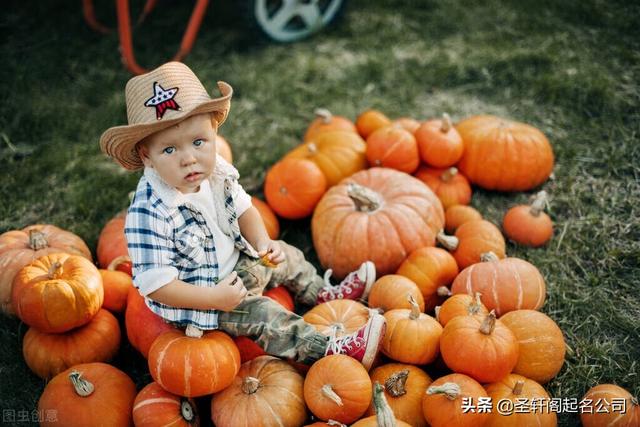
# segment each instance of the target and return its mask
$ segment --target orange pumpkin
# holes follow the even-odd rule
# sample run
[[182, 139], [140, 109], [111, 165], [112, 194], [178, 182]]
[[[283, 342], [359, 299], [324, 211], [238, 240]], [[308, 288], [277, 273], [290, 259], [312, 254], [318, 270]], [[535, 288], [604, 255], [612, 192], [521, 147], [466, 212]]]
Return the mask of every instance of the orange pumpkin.
[[518, 343], [516, 338], [509, 328], [496, 318], [494, 312], [487, 315], [457, 316], [450, 320], [444, 328], [440, 342], [440, 349], [443, 359], [447, 366], [455, 372], [468, 375], [481, 383], [497, 381], [513, 371], [518, 359]]
[[461, 270], [471, 265], [481, 261], [481, 255], [485, 253], [492, 252], [499, 258], [505, 258], [506, 245], [500, 230], [490, 222], [485, 220], [479, 220], [463, 223], [456, 231], [454, 237], [448, 236], [441, 232], [437, 235], [438, 242], [451, 252]]
[[234, 342], [238, 348], [240, 355], [242, 365], [243, 364], [256, 358], [267, 354], [257, 343], [250, 338], [246, 336], [238, 336], [233, 338]]
[[218, 154], [229, 163], [231, 164], [233, 159], [232, 152], [231, 148], [227, 140], [219, 134], [216, 134], [216, 140], [215, 138], [216, 146], [217, 154]]
[[583, 427], [607, 427], [611, 426], [620, 427], [635, 427], [640, 426], [640, 406], [637, 398], [635, 398], [626, 390], [614, 384], [600, 384], [589, 389], [581, 401], [585, 403], [585, 410], [580, 413], [580, 417]]
[[330, 189], [319, 202], [312, 218], [312, 233], [314, 246], [323, 267], [332, 269], [336, 278], [342, 278], [369, 259], [375, 263], [378, 275], [393, 273], [411, 251], [424, 246], [435, 246], [435, 236], [444, 224], [444, 213], [440, 202], [430, 189], [419, 180], [401, 172], [386, 168], [372, 168], [357, 173]]
[[419, 165], [420, 161], [417, 144], [414, 137], [410, 132], [399, 126], [388, 126], [379, 129], [369, 135], [366, 141], [367, 145], [366, 154], [369, 165], [373, 166], [386, 167], [402, 171], [410, 174], [416, 171]]
[[64, 252], [85, 257], [92, 261], [91, 252], [82, 239], [76, 235], [52, 225], [37, 224], [29, 226], [21, 230], [10, 230], [0, 235], [0, 310], [7, 315], [14, 315], [15, 311], [12, 305], [12, 285], [14, 277], [23, 267], [41, 257], [51, 253]]
[[384, 391], [384, 387], [379, 383], [375, 381], [373, 389], [373, 405], [375, 408], [376, 415], [363, 418], [352, 424], [352, 427], [378, 427], [382, 426], [405, 427], [412, 427], [411, 425], [401, 420], [396, 419], [394, 412], [388, 403]]
[[549, 316], [534, 310], [516, 310], [505, 314], [500, 319], [514, 334], [519, 343], [519, 358], [513, 372], [524, 376], [542, 384], [546, 383], [558, 374], [564, 363], [565, 359], [566, 344], [562, 332], [556, 323]]
[[408, 296], [412, 296], [418, 305], [421, 312], [424, 311], [424, 300], [421, 292], [417, 285], [412, 280], [400, 275], [387, 275], [378, 279], [373, 285], [367, 300], [370, 308], [380, 308], [385, 312], [390, 310], [403, 308], [410, 309], [411, 305], [408, 300]]
[[525, 205], [514, 206], [508, 210], [503, 219], [503, 229], [507, 237], [511, 240], [522, 245], [534, 247], [538, 247], [547, 243], [551, 238], [553, 234], [553, 224], [551, 218], [543, 211], [547, 201], [547, 197], [546, 192], [542, 191], [535, 196], [533, 203], [529, 206]]
[[[122, 211], [106, 223], [99, 236], [96, 250], [99, 267], [103, 269], [108, 269], [112, 262], [116, 259], [124, 259], [120, 257], [128, 257], [128, 251], [126, 238], [124, 232], [124, 228], [126, 215], [126, 211]], [[129, 258], [129, 262], [123, 262], [118, 264], [115, 268], [126, 273], [132, 276], [131, 263]]]
[[422, 160], [428, 165], [439, 168], [444, 168], [452, 166], [458, 162], [462, 156], [464, 151], [464, 147], [463, 140], [458, 132], [453, 126], [450, 117], [444, 112], [442, 120], [435, 119], [424, 122], [420, 126], [414, 133], [419, 149]]
[[425, 312], [429, 312], [433, 310], [435, 306], [443, 301], [444, 297], [438, 294], [438, 288], [449, 286], [458, 274], [459, 272], [457, 264], [453, 256], [444, 249], [432, 247], [423, 247], [413, 251], [403, 262], [398, 269], [396, 273], [410, 279], [417, 284], [424, 298], [425, 304]]
[[454, 373], [442, 377], [434, 381], [427, 389], [422, 400], [423, 415], [431, 427], [484, 427], [489, 419], [489, 412], [468, 411], [464, 409], [463, 401], [470, 401], [473, 405], [477, 405], [480, 399], [488, 399], [488, 395], [482, 385], [469, 376]]
[[367, 167], [366, 152], [366, 143], [357, 133], [339, 130], [319, 133], [312, 139], [298, 146], [288, 153], [284, 158], [295, 158], [311, 160], [318, 166], [326, 178], [327, 186], [330, 187], [338, 183], [343, 179]]
[[544, 280], [537, 268], [526, 261], [512, 257], [501, 260], [490, 254], [485, 254], [481, 263], [475, 264], [465, 269], [456, 277], [451, 288], [453, 294], [465, 293], [471, 295], [478, 291], [481, 295], [482, 303], [490, 310], [495, 310], [498, 316], [514, 310], [526, 309], [539, 310], [545, 302], [546, 288]]
[[303, 319], [308, 323], [312, 325], [320, 332], [328, 336], [335, 330], [338, 336], [349, 334], [356, 331], [364, 325], [369, 320], [370, 314], [369, 309], [362, 304], [356, 301], [344, 299], [338, 299], [317, 305], [303, 315]]
[[392, 121], [391, 126], [400, 126], [402, 127], [411, 133], [414, 134], [416, 130], [420, 127], [421, 123], [413, 118], [406, 117], [402, 117]]
[[273, 166], [267, 173], [265, 181], [264, 194], [269, 205], [279, 216], [289, 219], [298, 219], [306, 217], [312, 213], [316, 205], [326, 190], [327, 184], [325, 177], [320, 169], [312, 161], [295, 158], [285, 158]]
[[[555, 412], [545, 409], [543, 405], [550, 401], [550, 397], [543, 387], [534, 381], [520, 375], [510, 374], [491, 384], [486, 385], [485, 388], [493, 403], [493, 406], [487, 426], [496, 427], [515, 427], [526, 426], [557, 427], [557, 417]], [[498, 411], [497, 404], [502, 400], [508, 400], [512, 401], [514, 410], [508, 414], [502, 414]], [[542, 402], [542, 406], [538, 406], [536, 410], [515, 410], [518, 406], [518, 402], [527, 402], [524, 406], [525, 409], [534, 402]]]
[[475, 220], [482, 220], [482, 215], [477, 210], [470, 206], [462, 205], [453, 205], [445, 210], [445, 231], [450, 234], [455, 233], [458, 227], [467, 222]]
[[[102, 279], [104, 294], [103, 308], [107, 309], [115, 313], [120, 313], [125, 311], [129, 291], [134, 288], [131, 276], [121, 271], [116, 270], [113, 261], [108, 269], [100, 269], [99, 271]], [[118, 262], [118, 259], [113, 260]]]
[[157, 337], [163, 333], [175, 329], [175, 328], [151, 311], [146, 305], [144, 299], [140, 294], [136, 288], [130, 290], [127, 300], [127, 304], [125, 312], [125, 326], [128, 339], [132, 346], [142, 354], [146, 358], [148, 358], [149, 349]]
[[165, 390], [156, 382], [152, 382], [143, 388], [136, 397], [133, 406], [133, 422], [136, 427], [154, 427], [161, 426], [184, 427], [198, 427], [200, 422], [195, 403], [192, 399], [178, 396]]
[[278, 219], [269, 205], [263, 201], [253, 196], [251, 198], [253, 206], [258, 210], [263, 221], [266, 229], [269, 236], [272, 240], [277, 240], [280, 232], [280, 227]]
[[61, 372], [77, 364], [93, 362], [106, 362], [112, 359], [119, 349], [121, 336], [118, 320], [106, 310], [101, 309], [90, 322], [85, 325], [65, 333], [54, 334], [41, 332], [34, 328], [29, 328], [23, 339], [23, 355], [26, 363], [35, 374], [44, 379], [49, 379]]
[[307, 129], [304, 136], [304, 142], [312, 140], [319, 134], [323, 132], [340, 130], [343, 131], [347, 131], [357, 133], [357, 129], [355, 125], [352, 121], [345, 117], [332, 114], [328, 109], [319, 108], [314, 111], [316, 116]]
[[271, 426], [290, 427], [298, 427], [302, 425], [307, 416], [303, 393], [303, 387], [304, 379], [296, 370], [287, 363], [277, 358], [270, 356], [261, 356], [244, 364], [230, 386], [215, 394], [211, 401], [211, 418], [216, 427], [248, 426], [263, 427]]
[[465, 205], [469, 204], [471, 200], [472, 192], [469, 182], [463, 175], [459, 174], [457, 168], [453, 167], [446, 169], [442, 169], [422, 167], [416, 172], [415, 176], [426, 184], [431, 188], [441, 201], [445, 210], [454, 205]]
[[[373, 383], [378, 382], [384, 385], [384, 393], [389, 405], [397, 419], [405, 422], [414, 427], [426, 427], [427, 423], [422, 412], [422, 398], [425, 390], [433, 380], [423, 371], [419, 368], [409, 364], [389, 363], [378, 367], [371, 371], [370, 376]], [[375, 408], [372, 402], [367, 410], [366, 415], [371, 415], [375, 414]]]
[[433, 362], [439, 354], [439, 343], [443, 330], [442, 326], [433, 318], [421, 312], [416, 302], [410, 297], [412, 309], [395, 309], [384, 313], [387, 325], [382, 344], [382, 352], [394, 360], [405, 363], [420, 365]]
[[360, 418], [365, 412], [368, 407], [372, 397], [372, 384], [367, 371], [360, 362], [351, 357], [340, 354], [333, 354], [317, 360], [309, 370], [304, 382], [304, 399], [308, 407], [315, 416], [325, 421], [330, 419], [349, 424]]
[[226, 334], [217, 330], [204, 333], [201, 337], [189, 337], [182, 331], [174, 330], [163, 333], [155, 340], [149, 351], [148, 363], [150, 372], [154, 380], [166, 390], [178, 395], [188, 397], [197, 397], [218, 392], [230, 385], [240, 368], [240, 355], [237, 347], [231, 338]]
[[474, 296], [462, 294], [453, 295], [444, 302], [442, 306], [436, 308], [436, 318], [443, 327], [453, 318], [462, 315], [477, 315], [475, 314], [485, 315], [489, 312], [486, 307], [482, 304], [480, 297], [480, 293], [476, 292]]
[[378, 129], [387, 126], [391, 124], [391, 120], [385, 115], [381, 112], [377, 110], [366, 110], [359, 115], [356, 120], [356, 126], [358, 132], [362, 138], [367, 139], [369, 135]]
[[280, 285], [269, 289], [263, 292], [263, 296], [269, 297], [270, 298], [277, 302], [285, 308], [290, 311], [294, 312], [294, 300], [289, 292], [286, 287]]
[[[136, 386], [129, 376], [113, 366], [104, 363], [97, 362], [76, 365], [57, 375], [47, 384], [38, 402], [38, 413], [45, 415], [39, 425], [50, 427], [63, 426], [67, 427], [108, 426], [126, 427], [132, 425], [132, 409], [136, 394]], [[47, 417], [46, 414], [55, 414], [55, 417]]]
[[481, 115], [468, 118], [458, 123], [456, 127], [464, 142], [465, 149], [458, 166], [461, 171], [472, 183], [489, 190], [512, 191], [524, 191], [532, 189], [546, 181], [553, 169], [554, 159], [552, 148], [544, 134], [537, 129], [529, 125], [490, 115]]
[[102, 306], [104, 295], [101, 276], [97, 268], [85, 257], [60, 253], [42, 256], [19, 271], [14, 280], [12, 299], [16, 314], [27, 324], [38, 329], [43, 332], [56, 333], [65, 332], [89, 322]]
[[329, 420], [326, 422], [320, 422], [320, 421], [305, 425], [304, 427], [348, 427], [347, 425], [334, 420]]

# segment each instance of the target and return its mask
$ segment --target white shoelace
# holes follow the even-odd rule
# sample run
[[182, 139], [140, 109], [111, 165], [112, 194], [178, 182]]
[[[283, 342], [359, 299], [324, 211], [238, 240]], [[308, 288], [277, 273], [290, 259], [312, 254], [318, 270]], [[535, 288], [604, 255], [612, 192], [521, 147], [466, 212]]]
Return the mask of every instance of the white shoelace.
[[325, 352], [325, 355], [330, 352], [333, 354], [344, 354], [346, 350], [352, 350], [354, 345], [358, 348], [362, 346], [364, 341], [363, 337], [358, 337], [358, 331], [345, 336], [338, 337], [337, 335], [338, 331], [342, 329], [339, 325], [331, 325], [331, 332], [327, 348]]
[[341, 299], [344, 298], [345, 294], [351, 294], [352, 290], [350, 287], [341, 285], [335, 286], [331, 284], [330, 279], [332, 272], [332, 268], [325, 271], [323, 278], [325, 285], [320, 292], [325, 292], [335, 298]]

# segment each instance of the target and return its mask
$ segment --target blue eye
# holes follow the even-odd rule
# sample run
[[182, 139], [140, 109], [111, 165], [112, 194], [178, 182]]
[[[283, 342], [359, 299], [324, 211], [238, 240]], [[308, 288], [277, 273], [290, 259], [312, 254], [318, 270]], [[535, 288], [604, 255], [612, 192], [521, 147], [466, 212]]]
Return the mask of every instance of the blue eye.
[[200, 139], [197, 139], [193, 141], [194, 146], [199, 147], [203, 145], [204, 144], [204, 140]]
[[173, 154], [171, 153], [175, 152], [175, 147], [171, 146], [170, 146], [163, 149], [163, 153], [168, 154]]

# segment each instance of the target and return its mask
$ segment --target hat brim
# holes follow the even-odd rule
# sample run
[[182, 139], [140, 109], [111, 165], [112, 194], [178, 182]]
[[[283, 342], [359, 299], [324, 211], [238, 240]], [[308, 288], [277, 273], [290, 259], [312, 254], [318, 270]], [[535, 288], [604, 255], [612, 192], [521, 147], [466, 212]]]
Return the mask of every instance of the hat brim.
[[195, 115], [206, 113], [213, 113], [219, 126], [226, 120], [230, 106], [230, 102], [233, 92], [231, 86], [219, 80], [218, 85], [222, 96], [203, 103], [188, 111], [180, 111], [180, 115], [168, 120], [163, 120], [153, 123], [118, 126], [107, 129], [100, 138], [100, 146], [102, 151], [117, 161], [120, 165], [129, 170], [140, 170], [144, 165], [137, 152], [135, 145], [148, 136], [154, 133], [165, 129], [185, 119]]

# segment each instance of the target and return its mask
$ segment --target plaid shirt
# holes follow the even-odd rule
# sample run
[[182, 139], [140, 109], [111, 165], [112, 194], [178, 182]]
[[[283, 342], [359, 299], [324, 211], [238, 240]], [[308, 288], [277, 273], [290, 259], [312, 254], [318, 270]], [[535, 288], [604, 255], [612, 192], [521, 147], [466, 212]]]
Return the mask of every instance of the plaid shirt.
[[[143, 293], [135, 278], [147, 270], [160, 269], [177, 272], [177, 279], [196, 286], [214, 286], [219, 280], [219, 268], [213, 236], [201, 212], [182, 198], [179, 191], [167, 185], [153, 169], [146, 169], [140, 180], [126, 217], [125, 230], [129, 253], [133, 266], [133, 281], [139, 291]], [[240, 233], [234, 201], [234, 197], [240, 189], [237, 170], [218, 155], [214, 174], [209, 179], [216, 209], [218, 224], [222, 231], [233, 239], [235, 247], [253, 257], [257, 257], [257, 253]], [[217, 329], [217, 310], [202, 310], [172, 307], [152, 300], [145, 296], [145, 302], [152, 311], [168, 321], [183, 324], [192, 324], [204, 330]], [[154, 290], [169, 282], [166, 276], [160, 280]]]

